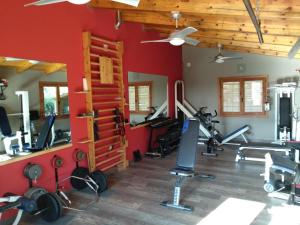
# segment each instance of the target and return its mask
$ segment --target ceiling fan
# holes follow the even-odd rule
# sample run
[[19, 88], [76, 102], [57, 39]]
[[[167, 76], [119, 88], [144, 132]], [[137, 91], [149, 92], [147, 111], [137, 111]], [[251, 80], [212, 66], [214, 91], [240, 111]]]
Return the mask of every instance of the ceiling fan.
[[219, 53], [214, 57], [212, 61], [209, 62], [212, 63], [223, 63], [228, 60], [235, 60], [242, 59], [242, 57], [226, 56], [225, 57], [222, 53], [222, 44], [218, 43], [218, 47]]
[[[32, 5], [36, 6], [40, 6], [52, 4], [56, 3], [65, 2], [69, 2], [75, 4], [85, 4], [91, 1], [92, 0], [40, 0], [38, 1], [37, 1], [24, 5], [25, 7], [28, 6], [32, 6]], [[141, 0], [112, 0], [112, 1], [121, 3], [137, 7], [140, 1]]]
[[198, 31], [196, 28], [192, 27], [187, 27], [181, 30], [178, 30], [178, 21], [181, 16], [180, 12], [176, 11], [172, 11], [172, 17], [176, 22], [176, 27], [175, 31], [170, 34], [168, 38], [159, 40], [153, 40], [141, 41], [141, 43], [163, 42], [168, 42], [172, 45], [177, 46], [179, 46], [185, 43], [195, 46], [199, 44], [200, 41], [197, 40], [192, 38], [187, 37], [187, 35], [189, 35], [193, 33]]

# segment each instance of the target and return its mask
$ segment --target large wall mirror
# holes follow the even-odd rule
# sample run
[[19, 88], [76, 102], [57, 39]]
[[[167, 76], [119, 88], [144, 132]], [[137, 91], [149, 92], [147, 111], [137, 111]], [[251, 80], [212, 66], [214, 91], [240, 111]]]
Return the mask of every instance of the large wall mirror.
[[130, 122], [131, 126], [134, 126], [157, 117], [164, 117], [168, 116], [168, 80], [167, 76], [158, 75], [154, 74], [148, 74], [133, 72], [128, 72], [128, 82], [129, 102], [130, 118]]
[[13, 158], [39, 151], [70, 143], [71, 141], [69, 110], [69, 99], [67, 79], [67, 70], [65, 64], [57, 63], [42, 62], [37, 60], [28, 60], [9, 57], [0, 57], [0, 133], [1, 137], [0, 142], [0, 161], [4, 161]]

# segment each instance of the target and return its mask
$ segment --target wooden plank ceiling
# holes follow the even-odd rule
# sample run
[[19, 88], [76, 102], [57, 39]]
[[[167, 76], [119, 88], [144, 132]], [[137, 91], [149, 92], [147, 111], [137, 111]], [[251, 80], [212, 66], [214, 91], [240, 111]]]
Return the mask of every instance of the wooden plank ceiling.
[[[122, 21], [129, 22], [134, 22], [144, 24], [145, 29], [158, 31], [162, 37], [168, 36], [175, 28], [175, 23], [171, 16], [171, 11], [179, 11], [183, 15], [179, 21], [179, 27], [193, 26], [199, 31], [190, 36], [201, 41], [199, 47], [217, 48], [217, 43], [221, 43], [226, 50], [275, 56], [287, 57], [288, 53], [300, 36], [300, 0], [250, 0], [255, 11], [256, 3], [259, 3], [259, 17], [261, 21], [261, 28], [264, 40], [264, 44], [259, 44], [256, 31], [246, 10], [242, 0], [141, 0], [137, 8], [107, 0], [92, 0], [90, 4], [94, 7], [113, 9], [119, 9], [121, 12]], [[299, 51], [294, 58], [300, 58]]]
[[13, 60], [7, 60], [6, 57], [0, 57], [0, 67], [10, 67], [16, 69], [16, 70], [18, 73], [22, 73], [28, 70], [36, 70], [44, 73], [47, 75], [49, 75], [59, 71], [66, 71], [66, 64], [56, 63], [52, 63], [40, 62], [32, 60], [19, 59]]

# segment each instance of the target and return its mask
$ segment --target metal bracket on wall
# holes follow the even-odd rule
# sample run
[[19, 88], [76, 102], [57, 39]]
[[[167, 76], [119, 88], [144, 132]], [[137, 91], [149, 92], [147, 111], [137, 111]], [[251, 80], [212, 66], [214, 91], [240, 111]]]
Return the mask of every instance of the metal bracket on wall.
[[116, 15], [116, 20], [115, 29], [118, 30], [119, 30], [120, 27], [122, 23], [121, 14], [120, 10], [117, 10]]

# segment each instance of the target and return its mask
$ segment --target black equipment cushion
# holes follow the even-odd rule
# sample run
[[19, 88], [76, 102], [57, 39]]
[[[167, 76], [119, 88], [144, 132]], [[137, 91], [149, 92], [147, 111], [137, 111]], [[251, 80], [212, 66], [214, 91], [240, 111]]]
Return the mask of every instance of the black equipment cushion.
[[37, 140], [36, 146], [33, 148], [28, 148], [28, 150], [33, 151], [38, 151], [44, 149], [46, 146], [49, 135], [53, 125], [55, 121], [56, 116], [54, 115], [50, 115], [45, 118], [45, 121], [43, 125], [42, 126], [39, 136]]
[[245, 129], [249, 130], [250, 129], [249, 125], [245, 125], [241, 127], [234, 131], [223, 137], [223, 141], [224, 140], [236, 133], [237, 133]]
[[291, 128], [291, 116], [290, 116], [292, 112], [291, 111], [291, 98], [286, 97], [282, 97], [281, 99], [280, 97], [280, 110], [279, 114], [280, 116], [279, 127], [282, 128], [284, 127]]
[[11, 136], [12, 134], [12, 132], [9, 122], [5, 108], [0, 106], [0, 125], [1, 131], [4, 136]]
[[175, 170], [180, 170], [184, 172], [191, 171], [193, 171], [195, 166], [196, 159], [197, 147], [199, 133], [199, 129], [200, 121], [196, 120], [189, 119], [184, 122], [182, 130], [182, 135], [179, 146], [177, 156], [176, 166]]
[[270, 153], [271, 158], [273, 163], [272, 168], [277, 169], [283, 170], [291, 174], [294, 174], [296, 172], [297, 168], [297, 163], [294, 162], [287, 158], [285, 158], [281, 156], [274, 154]]

